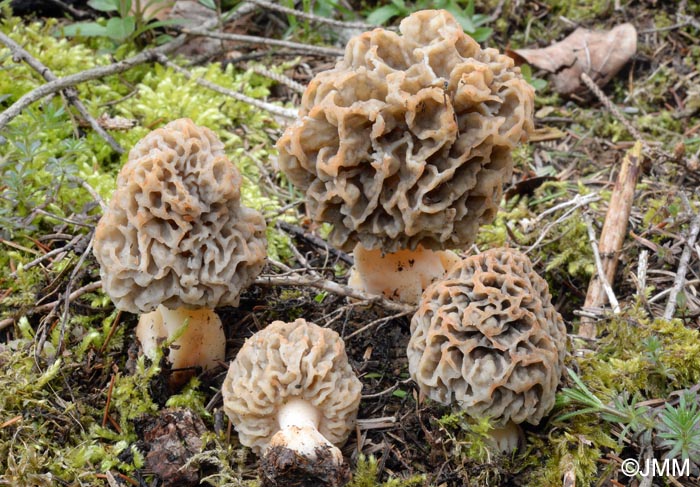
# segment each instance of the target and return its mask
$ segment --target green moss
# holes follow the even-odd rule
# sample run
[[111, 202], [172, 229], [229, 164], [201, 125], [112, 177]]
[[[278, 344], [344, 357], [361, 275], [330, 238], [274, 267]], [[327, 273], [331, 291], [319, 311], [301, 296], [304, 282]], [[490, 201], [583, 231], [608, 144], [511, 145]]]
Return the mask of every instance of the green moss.
[[352, 479], [347, 487], [411, 487], [423, 485], [425, 481], [425, 475], [416, 475], [406, 478], [391, 478], [384, 482], [379, 482], [378, 462], [374, 456], [367, 457], [360, 453]]

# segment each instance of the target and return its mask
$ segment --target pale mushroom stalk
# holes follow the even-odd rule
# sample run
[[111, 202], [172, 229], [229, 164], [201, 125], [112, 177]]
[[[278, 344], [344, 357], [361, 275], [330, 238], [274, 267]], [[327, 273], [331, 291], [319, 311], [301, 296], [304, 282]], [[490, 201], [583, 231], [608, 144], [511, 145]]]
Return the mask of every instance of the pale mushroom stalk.
[[282, 486], [309, 487], [341, 487], [350, 480], [350, 470], [339, 449], [353, 431], [361, 397], [362, 385], [349, 364], [342, 339], [335, 331], [299, 319], [292, 323], [273, 322], [247, 340], [232, 362], [222, 386], [223, 408], [238, 432], [240, 442], [261, 456], [260, 475], [263, 487]]
[[[325, 438], [318, 430], [321, 415], [320, 411], [308, 401], [298, 398], [294, 398], [281, 407], [278, 413], [278, 420], [280, 429], [271, 439], [263, 459], [263, 471], [266, 472], [265, 463], [279, 463], [279, 458], [284, 456], [285, 462], [289, 462], [289, 455], [279, 452], [286, 450], [302, 464], [324, 464], [324, 468], [339, 469], [343, 464], [343, 459], [341, 451]], [[276, 465], [270, 470], [276, 472], [272, 475], [278, 475], [284, 468]]]
[[221, 320], [213, 309], [206, 308], [196, 309], [189, 309], [182, 307], [172, 310], [160, 304], [154, 311], [141, 315], [136, 330], [136, 335], [142, 346], [145, 355], [151, 359], [155, 357], [157, 348], [162, 346], [165, 341], [172, 339], [179, 330], [187, 323], [185, 330], [170, 346], [167, 357], [173, 370], [188, 369], [199, 366], [206, 370], [214, 367], [225, 359], [225, 349], [226, 339]]
[[405, 249], [390, 253], [385, 253], [378, 249], [368, 250], [359, 242], [355, 247], [353, 254], [355, 263], [349, 278], [349, 286], [373, 294], [382, 294], [388, 298], [411, 304], [417, 304], [420, 300], [422, 292], [433, 282], [443, 277], [450, 267], [460, 261], [458, 255], [451, 251], [434, 251], [418, 246], [415, 250]]

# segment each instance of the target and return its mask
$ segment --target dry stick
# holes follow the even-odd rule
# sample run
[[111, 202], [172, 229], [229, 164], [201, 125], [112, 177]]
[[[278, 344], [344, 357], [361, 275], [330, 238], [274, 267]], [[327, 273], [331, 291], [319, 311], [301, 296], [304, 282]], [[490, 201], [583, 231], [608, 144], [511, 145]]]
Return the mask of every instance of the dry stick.
[[362, 22], [351, 22], [343, 21], [322, 17], [306, 12], [300, 11], [262, 0], [247, 0], [250, 2], [266, 9], [275, 11], [316, 22], [347, 29], [357, 29], [366, 30], [372, 27], [372, 26]]
[[[619, 302], [615, 296], [606, 273], [606, 270], [604, 266], [600, 255], [598, 242], [596, 240], [595, 234], [590, 216], [585, 213], [583, 217], [587, 228], [590, 244], [591, 244], [597, 271], [597, 278], [600, 283], [600, 287], [604, 290], [613, 309], [616, 314], [620, 312]], [[580, 331], [580, 335], [590, 338], [595, 338], [593, 337], [588, 337]], [[584, 305], [584, 308], [589, 307]]]
[[[605, 301], [605, 295], [611, 296], [612, 291], [605, 288], [613, 282], [618, 262], [618, 255], [622, 248], [627, 231], [627, 227], [632, 207], [636, 185], [642, 157], [642, 142], [638, 140], [635, 144], [624, 156], [621, 169], [614, 187], [600, 238], [600, 245], [593, 249], [603, 255], [602, 269], [598, 268], [598, 276], [590, 280], [584, 308], [593, 308], [602, 306]], [[596, 327], [591, 319], [582, 319], [579, 334], [587, 338], [594, 339], [596, 334]], [[611, 299], [609, 299], [611, 305], [619, 310], [619, 305]]]
[[329, 280], [314, 278], [306, 276], [286, 276], [262, 275], [255, 280], [255, 284], [268, 287], [275, 286], [297, 286], [301, 287], [306, 286], [327, 291], [339, 295], [359, 300], [377, 304], [385, 309], [407, 314], [415, 312], [416, 307], [409, 305], [389, 300], [382, 296], [372, 295]]
[[[283, 117], [293, 119], [297, 118], [297, 111], [292, 109], [288, 109], [252, 98], [208, 81], [202, 78], [195, 78], [194, 81], [198, 84], [209, 89], [269, 112]], [[157, 61], [166, 66], [181, 74], [188, 79], [192, 79], [193, 75], [187, 70], [170, 61], [165, 55], [156, 55]]]
[[[19, 316], [27, 316], [53, 310], [62, 303], [64, 302], [63, 298], [58, 300], [35, 307], [14, 317], [4, 319], [0, 321], [0, 331], [13, 324]], [[72, 302], [84, 294], [100, 289], [102, 285], [102, 281], [95, 281], [72, 292], [68, 297], [67, 301]]]
[[344, 51], [340, 49], [316, 46], [281, 40], [245, 35], [215, 32], [211, 32], [205, 29], [189, 28], [180, 28], [180, 31], [186, 34], [213, 38], [245, 43], [282, 47], [315, 54], [334, 57], [339, 57], [343, 55]]
[[272, 71], [262, 66], [256, 65], [254, 66], [250, 66], [249, 69], [255, 73], [263, 76], [278, 82], [287, 86], [293, 90], [297, 92], [302, 93], [306, 90], [305, 86], [286, 76]]
[[686, 241], [686, 245], [681, 256], [673, 287], [670, 292], [664, 313], [664, 319], [669, 320], [673, 317], [677, 303], [677, 298], [685, 283], [687, 271], [693, 248], [700, 232], [700, 212], [698, 212], [691, 225], [689, 233]]
[[[52, 82], [58, 79], [49, 68], [32, 56], [11, 38], [0, 32], [0, 42], [4, 43], [10, 50], [13, 56], [15, 62], [23, 61], [36, 71], [47, 81]], [[62, 91], [67, 99], [78, 111], [90, 125], [114, 150], [120, 154], [124, 154], [124, 149], [119, 145], [117, 141], [102, 128], [97, 120], [91, 116], [87, 109], [78, 97], [77, 90], [73, 87], [68, 87]]]
[[[124, 72], [139, 65], [156, 61], [158, 56], [170, 53], [182, 46], [187, 40], [187, 35], [181, 35], [171, 41], [159, 47], [144, 51], [134, 56], [107, 66], [102, 66], [54, 80], [38, 87], [22, 96], [13, 104], [0, 114], [0, 131], [11, 121], [27, 107], [33, 103], [47, 96], [84, 82]], [[216, 25], [216, 18], [203, 24], [202, 30]]]

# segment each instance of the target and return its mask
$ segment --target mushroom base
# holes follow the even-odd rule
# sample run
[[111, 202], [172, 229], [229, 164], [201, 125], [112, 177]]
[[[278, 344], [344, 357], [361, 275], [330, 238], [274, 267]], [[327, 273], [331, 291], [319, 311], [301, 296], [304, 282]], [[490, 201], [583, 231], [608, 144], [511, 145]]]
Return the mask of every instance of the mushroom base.
[[372, 294], [382, 294], [389, 299], [403, 302], [409, 304], [418, 304], [422, 293], [431, 283], [443, 277], [452, 265], [461, 260], [453, 251], [434, 251], [418, 247], [414, 250], [405, 249], [392, 253], [383, 253], [378, 249], [368, 250], [358, 243], [353, 252], [355, 263], [351, 271], [348, 284], [352, 288], [362, 290]]
[[333, 451], [333, 446], [320, 446], [316, 448], [312, 456], [302, 455], [297, 451], [280, 445], [268, 448], [261, 462], [260, 469], [260, 475], [263, 487], [341, 487], [348, 483], [351, 477], [349, 468], [346, 462], [338, 463], [337, 455]]
[[205, 308], [194, 310], [182, 308], [172, 310], [160, 305], [155, 311], [141, 315], [136, 331], [136, 335], [146, 356], [153, 359], [158, 348], [163, 346], [164, 342], [171, 339], [179, 331], [187, 320], [188, 325], [184, 331], [171, 345], [168, 351], [167, 358], [173, 372], [169, 380], [171, 387], [177, 387], [183, 384], [193, 376], [195, 368], [201, 367], [205, 370], [212, 368], [225, 359], [225, 350], [226, 340], [221, 321], [214, 310]]
[[516, 450], [523, 441], [523, 433], [521, 427], [512, 421], [508, 421], [506, 424], [500, 427], [496, 427], [489, 432], [490, 436], [487, 441], [488, 446], [493, 450], [502, 453], [510, 453]]

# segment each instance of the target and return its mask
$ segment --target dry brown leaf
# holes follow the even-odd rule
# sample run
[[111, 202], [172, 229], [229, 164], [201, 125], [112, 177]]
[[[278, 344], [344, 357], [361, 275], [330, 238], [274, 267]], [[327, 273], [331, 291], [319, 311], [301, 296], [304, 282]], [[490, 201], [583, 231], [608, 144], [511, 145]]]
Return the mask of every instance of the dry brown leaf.
[[580, 78], [582, 73], [586, 73], [602, 88], [636, 52], [637, 32], [632, 24], [624, 23], [608, 31], [595, 31], [579, 28], [563, 40], [541, 49], [519, 49], [511, 52], [535, 67], [554, 73], [552, 80], [556, 91], [565, 95], [569, 95], [584, 92], [585, 88]]

